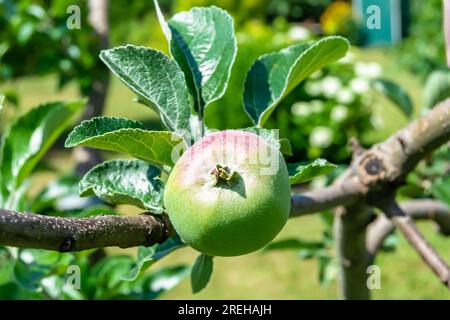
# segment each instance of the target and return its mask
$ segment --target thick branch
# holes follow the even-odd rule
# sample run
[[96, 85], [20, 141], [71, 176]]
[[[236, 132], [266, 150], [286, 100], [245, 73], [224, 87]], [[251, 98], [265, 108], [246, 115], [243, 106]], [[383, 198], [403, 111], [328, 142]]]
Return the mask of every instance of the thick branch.
[[371, 261], [365, 246], [366, 230], [371, 218], [371, 210], [364, 203], [360, 202], [350, 206], [344, 207], [339, 207], [336, 211], [336, 216], [334, 224], [334, 232], [336, 244], [336, 252], [339, 264], [339, 281], [340, 297], [344, 299], [370, 299], [370, 293], [367, 282], [368, 273], [367, 269]]
[[394, 202], [388, 203], [380, 208], [391, 220], [394, 224], [403, 234], [410, 244], [418, 253], [424, 261], [440, 279], [442, 283], [448, 287], [450, 287], [450, 268], [434, 249], [425, 239], [421, 233], [417, 228], [412, 218], [404, 213], [400, 207]]
[[450, 140], [450, 98], [440, 103], [436, 106], [426, 115], [418, 119], [396, 133], [385, 141], [376, 145], [366, 152], [361, 155], [353, 168], [363, 182], [369, 185], [379, 186], [386, 183], [401, 183], [406, 175], [415, 168], [418, 162], [431, 152], [443, 144]]
[[[450, 208], [438, 201], [430, 199], [421, 199], [419, 200], [414, 200], [406, 201], [400, 204], [400, 207], [405, 214], [416, 220], [431, 220], [435, 222], [440, 232], [446, 236], [450, 236]], [[375, 255], [388, 235], [394, 230], [395, 226], [386, 216], [381, 215], [368, 227], [367, 242], [367, 247], [368, 251], [371, 255]]]
[[295, 217], [307, 214], [324, 211], [330, 209], [343, 205], [349, 205], [354, 203], [363, 196], [366, 191], [366, 189], [359, 181], [356, 177], [344, 183], [338, 183], [322, 189], [306, 192], [291, 197], [291, 210], [290, 217]]
[[146, 214], [130, 217], [132, 216], [99, 215], [87, 218], [66, 218], [40, 215], [29, 213], [18, 213], [6, 210], [0, 210], [0, 244], [10, 246], [53, 250], [62, 252], [75, 251], [112, 246], [117, 246], [123, 248], [142, 245], [147, 246], [164, 241], [174, 231], [166, 218], [162, 216]]

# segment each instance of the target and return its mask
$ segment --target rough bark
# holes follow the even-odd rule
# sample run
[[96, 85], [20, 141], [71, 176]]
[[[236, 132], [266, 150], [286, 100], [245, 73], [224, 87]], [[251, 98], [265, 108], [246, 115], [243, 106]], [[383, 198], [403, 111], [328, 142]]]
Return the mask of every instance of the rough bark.
[[133, 247], [142, 245], [147, 246], [162, 242], [174, 233], [173, 229], [168, 219], [163, 216], [147, 214], [132, 217], [109, 215], [103, 215], [86, 218], [68, 218], [47, 216], [29, 213], [18, 213], [6, 210], [0, 210], [0, 244], [18, 247], [37, 248], [63, 252], [75, 251], [112, 246], [117, 246], [122, 248]]
[[350, 206], [337, 208], [334, 227], [334, 235], [336, 243], [336, 251], [340, 269], [339, 274], [339, 294], [342, 299], [358, 300], [361, 299], [365, 300], [370, 298], [370, 292], [367, 283], [367, 270], [371, 261], [365, 245], [366, 239], [366, 230], [371, 218], [371, 210], [364, 203], [360, 203]]

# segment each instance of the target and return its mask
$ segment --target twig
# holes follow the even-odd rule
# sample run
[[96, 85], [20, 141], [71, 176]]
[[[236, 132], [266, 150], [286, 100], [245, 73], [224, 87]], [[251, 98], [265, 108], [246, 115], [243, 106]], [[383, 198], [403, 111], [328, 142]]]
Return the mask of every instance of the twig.
[[[450, 234], [450, 208], [444, 204], [436, 200], [430, 199], [420, 199], [416, 200], [410, 200], [399, 204], [400, 207], [405, 214], [416, 220], [430, 220], [435, 222], [440, 232], [444, 235], [449, 236]], [[372, 222], [368, 228], [366, 245], [369, 253], [374, 256], [377, 252], [386, 238], [395, 228], [394, 224], [385, 215], [380, 215], [376, 220]]]
[[421, 233], [417, 228], [412, 218], [404, 213], [402, 209], [393, 201], [388, 203], [380, 208], [391, 220], [399, 229], [408, 241], [410, 245], [414, 248], [424, 261], [434, 272], [445, 286], [450, 287], [450, 268], [448, 265], [425, 239]]

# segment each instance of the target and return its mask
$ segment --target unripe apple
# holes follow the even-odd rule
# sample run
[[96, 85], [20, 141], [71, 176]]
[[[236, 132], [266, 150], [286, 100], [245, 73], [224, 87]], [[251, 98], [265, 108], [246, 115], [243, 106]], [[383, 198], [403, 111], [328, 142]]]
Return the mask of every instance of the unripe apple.
[[290, 207], [290, 189], [289, 178], [285, 161], [279, 151], [265, 140], [257, 135], [249, 132], [234, 130], [227, 130], [208, 135], [200, 140], [187, 150], [176, 163], [167, 181], [164, 196], [165, 208], [175, 229], [183, 240], [194, 249], [211, 256], [234, 256], [249, 253], [261, 248], [270, 242], [282, 229], [288, 218]]

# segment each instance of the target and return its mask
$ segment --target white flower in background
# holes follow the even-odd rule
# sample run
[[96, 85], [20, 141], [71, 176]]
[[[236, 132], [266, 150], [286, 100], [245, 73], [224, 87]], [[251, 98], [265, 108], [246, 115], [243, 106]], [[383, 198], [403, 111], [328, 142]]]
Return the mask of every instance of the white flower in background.
[[22, 251], [20, 254], [20, 259], [27, 264], [34, 262], [34, 257], [32, 253], [28, 251]]
[[341, 105], [337, 105], [332, 109], [331, 114], [331, 119], [336, 122], [340, 122], [344, 120], [348, 117], [348, 108], [345, 106]]
[[309, 140], [310, 144], [313, 146], [321, 148], [325, 148], [329, 146], [332, 142], [333, 138], [333, 132], [330, 128], [321, 126], [313, 129], [310, 135]]
[[307, 28], [297, 25], [293, 26], [288, 30], [288, 35], [292, 40], [297, 41], [301, 41], [309, 39], [311, 37], [311, 33]]
[[43, 278], [41, 281], [42, 286], [48, 288], [54, 288], [56, 286], [57, 280], [57, 276], [48, 276], [50, 277]]
[[336, 97], [337, 101], [342, 104], [349, 104], [353, 102], [355, 98], [355, 95], [353, 91], [348, 88], [342, 88], [338, 93]]
[[309, 115], [312, 111], [309, 103], [303, 102], [297, 102], [292, 105], [291, 110], [292, 114], [293, 114], [296, 116], [304, 117]]
[[310, 102], [310, 107], [312, 112], [317, 113], [319, 113], [323, 111], [324, 110], [324, 106], [322, 101], [320, 100], [314, 100]]
[[342, 58], [337, 61], [338, 63], [347, 64], [352, 63], [354, 61], [355, 57], [355, 56], [352, 52], [348, 51], [346, 55]]
[[320, 82], [310, 81], [308, 81], [305, 86], [305, 90], [308, 95], [313, 96], [319, 96], [322, 92], [322, 86]]
[[357, 76], [365, 78], [375, 78], [381, 75], [382, 71], [382, 68], [378, 63], [374, 62], [367, 63], [361, 62], [357, 62], [354, 67], [355, 72]]
[[381, 128], [383, 125], [383, 120], [380, 116], [376, 115], [372, 115], [370, 119], [370, 121], [373, 127], [376, 128]]
[[330, 98], [335, 97], [337, 93], [338, 93], [342, 86], [341, 80], [338, 78], [334, 76], [328, 76], [324, 78], [323, 79], [321, 83], [322, 88], [322, 91], [326, 97]]
[[369, 89], [370, 87], [369, 82], [367, 79], [361, 78], [355, 78], [350, 81], [350, 87], [355, 93], [362, 94], [366, 93]]

